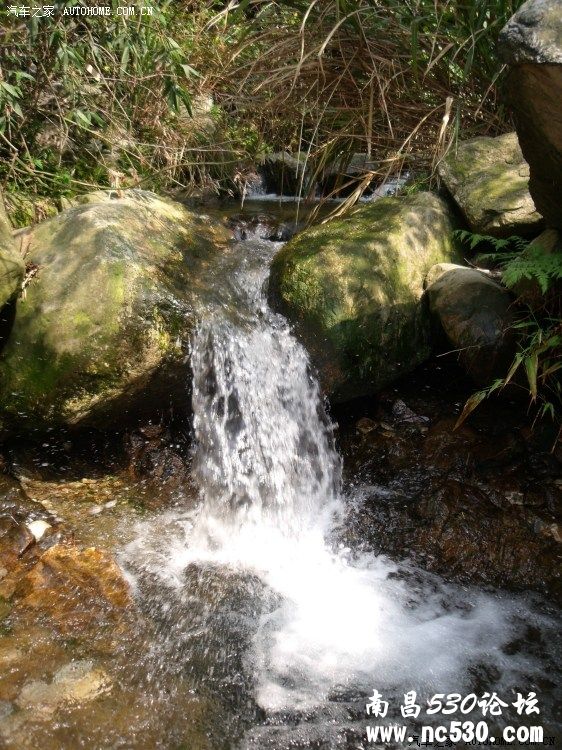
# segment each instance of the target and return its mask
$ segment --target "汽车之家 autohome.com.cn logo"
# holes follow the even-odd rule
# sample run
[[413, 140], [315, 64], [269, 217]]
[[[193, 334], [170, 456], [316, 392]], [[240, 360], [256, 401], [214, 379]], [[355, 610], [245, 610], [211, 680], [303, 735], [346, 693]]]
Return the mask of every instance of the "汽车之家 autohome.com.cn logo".
[[149, 5], [118, 5], [114, 7], [107, 5], [96, 5], [88, 6], [76, 5], [62, 8], [58, 8], [54, 5], [8, 5], [8, 14], [25, 18], [47, 18], [57, 15], [73, 17], [81, 16], [110, 16], [115, 15], [124, 17], [147, 16], [153, 15], [153, 7]]
[[[554, 745], [554, 737], [545, 737], [543, 727], [536, 723], [540, 714], [536, 693], [530, 691], [526, 696], [517, 691], [515, 700], [505, 701], [496, 693], [483, 693], [480, 697], [473, 693], [464, 696], [459, 693], [435, 694], [427, 700], [425, 706], [417, 699], [417, 693], [413, 690], [404, 694], [404, 698], [399, 708], [402, 719], [410, 719], [418, 722], [410, 727], [404, 723], [389, 723], [370, 724], [366, 726], [367, 741], [371, 743], [393, 742], [405, 745], [424, 747], [432, 745], [453, 747], [460, 742], [477, 745], [498, 746]], [[389, 703], [379, 691], [375, 690], [366, 705], [366, 713], [370, 717], [388, 721]], [[498, 729], [498, 721], [493, 718], [509, 715], [521, 717], [519, 721], [528, 723], [508, 724]], [[424, 722], [425, 717], [452, 717], [440, 724]], [[473, 717], [475, 712], [481, 715], [483, 719]]]

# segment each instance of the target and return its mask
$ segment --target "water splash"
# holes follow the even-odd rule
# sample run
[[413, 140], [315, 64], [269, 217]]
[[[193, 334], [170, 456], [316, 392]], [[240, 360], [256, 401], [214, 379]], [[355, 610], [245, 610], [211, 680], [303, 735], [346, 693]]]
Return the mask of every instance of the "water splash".
[[[413, 688], [424, 694], [472, 689], [522, 690], [540, 670], [540, 664], [521, 654], [514, 656], [512, 644], [524, 630], [530, 605], [525, 600], [448, 585], [407, 565], [398, 566], [382, 558], [357, 554], [337, 543], [337, 528], [345, 513], [340, 458], [334, 446], [333, 431], [305, 353], [284, 319], [268, 307], [265, 291], [269, 260], [280, 245], [257, 239], [236, 245], [214, 271], [212, 291], [202, 302], [200, 321], [192, 344], [194, 452], [193, 473], [201, 498], [196, 510], [171, 512], [145, 524], [125, 555], [137, 581], [147, 579], [158, 582], [150, 595], [153, 615], [162, 621], [162, 638], [154, 648], [155, 671], [171, 664], [193, 669], [204, 686], [217, 679], [221, 690], [231, 689], [233, 711], [243, 712], [253, 699], [271, 715], [286, 711], [323, 712], [327, 736], [333, 737], [334, 721], [342, 722], [342, 707], [364, 705], [364, 697], [377, 686], [396, 696]], [[247, 741], [266, 748], [268, 740], [261, 730]], [[287, 747], [288, 734], [272, 743], [272, 747]]]

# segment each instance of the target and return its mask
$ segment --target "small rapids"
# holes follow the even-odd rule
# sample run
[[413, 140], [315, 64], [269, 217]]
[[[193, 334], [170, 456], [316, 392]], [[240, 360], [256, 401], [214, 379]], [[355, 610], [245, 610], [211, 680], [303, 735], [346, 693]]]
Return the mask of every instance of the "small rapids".
[[[367, 748], [365, 703], [376, 689], [390, 702], [388, 721], [403, 723], [399, 708], [405, 693], [414, 689], [421, 704], [434, 693], [497, 693], [506, 701], [534, 689], [541, 698], [544, 660], [556, 631], [544, 604], [538, 599], [451, 585], [407, 562], [399, 564], [346, 547], [341, 540], [348, 506], [361, 504], [361, 489], [342, 486], [342, 462], [335, 445], [334, 430], [306, 354], [283, 317], [270, 310], [265, 293], [269, 264], [280, 243], [252, 238], [235, 244], [209, 272], [209, 291], [202, 301], [191, 353], [194, 447], [192, 473], [199, 497], [196, 506], [169, 510], [139, 525], [137, 537], [121, 554], [141, 606], [155, 621], [158, 633], [144, 655], [149, 678], [157, 683], [170, 675], [189, 675], [193, 689], [214, 698], [220, 747], [291, 748]], [[532, 625], [540, 634], [542, 659], [518, 645]]]

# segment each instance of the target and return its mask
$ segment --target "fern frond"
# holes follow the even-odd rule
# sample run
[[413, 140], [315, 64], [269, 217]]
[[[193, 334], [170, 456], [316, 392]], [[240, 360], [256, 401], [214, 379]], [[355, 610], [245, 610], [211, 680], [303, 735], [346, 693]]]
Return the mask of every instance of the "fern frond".
[[491, 247], [494, 252], [493, 257], [497, 259], [495, 253], [502, 253], [502, 259], [506, 257], [507, 251], [511, 251], [510, 255], [516, 256], [527, 247], [528, 241], [518, 236], [513, 236], [503, 239], [487, 235], [482, 235], [465, 230], [454, 230], [453, 237], [468, 245], [472, 251], [480, 245], [485, 245]]
[[502, 279], [506, 286], [513, 288], [523, 279], [534, 280], [539, 284], [542, 294], [545, 294], [554, 282], [562, 279], [562, 254], [556, 252], [548, 253], [539, 245], [527, 246], [525, 251], [507, 262], [503, 268]]

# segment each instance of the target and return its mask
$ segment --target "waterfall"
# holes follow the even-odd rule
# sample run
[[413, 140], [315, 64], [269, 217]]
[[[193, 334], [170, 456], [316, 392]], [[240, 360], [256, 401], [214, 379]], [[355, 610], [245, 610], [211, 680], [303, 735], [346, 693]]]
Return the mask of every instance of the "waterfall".
[[[224, 296], [207, 310], [196, 331], [192, 348], [193, 394], [192, 399], [195, 448], [193, 467], [194, 479], [200, 489], [203, 510], [199, 520], [198, 531], [222, 522], [226, 534], [238, 533], [241, 525], [271, 523], [284, 533], [295, 536], [305, 526], [335, 504], [340, 493], [341, 463], [333, 442], [333, 428], [325, 412], [317, 383], [311, 372], [306, 352], [293, 335], [284, 319], [270, 310], [265, 297], [267, 257], [278, 246], [274, 243], [255, 240], [245, 244], [246, 263], [228, 273], [229, 308], [225, 308]], [[234, 308], [235, 314], [225, 314], [225, 310]]]
[[228, 717], [217, 717], [224, 731], [235, 733], [247, 748], [360, 747], [344, 737], [364, 737], [366, 698], [377, 688], [397, 707], [405, 692], [416, 689], [421, 702], [433, 693], [493, 690], [509, 695], [534, 683], [541, 666], [506, 654], [524, 631], [529, 604], [516, 597], [448, 584], [407, 562], [399, 563], [345, 546], [340, 531], [347, 503], [361, 503], [361, 488], [343, 487], [341, 460], [335, 447], [334, 432], [306, 353], [282, 316], [269, 309], [265, 292], [270, 260], [281, 244], [255, 238], [236, 243], [209, 269], [208, 290], [200, 296], [197, 327], [191, 344], [192, 396], [194, 442], [192, 473], [198, 495], [196, 507], [172, 508], [141, 524], [135, 541], [122, 555], [140, 600], [159, 630], [146, 657], [149, 678], [166, 684], [167, 675], [188, 675], [191, 686], [217, 696]]

